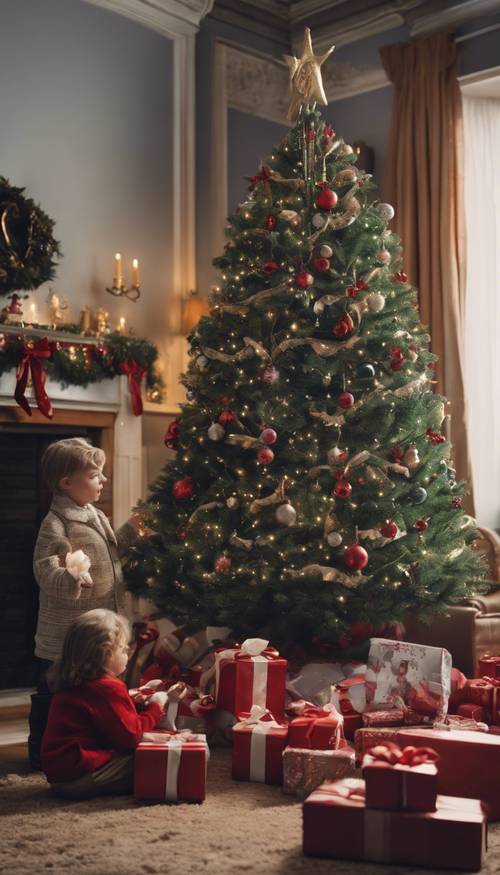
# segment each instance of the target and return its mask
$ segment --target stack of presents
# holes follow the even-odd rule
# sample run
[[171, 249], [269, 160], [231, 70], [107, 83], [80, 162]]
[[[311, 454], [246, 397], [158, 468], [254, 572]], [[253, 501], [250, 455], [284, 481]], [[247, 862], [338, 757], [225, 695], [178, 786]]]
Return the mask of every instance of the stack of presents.
[[480, 870], [486, 843], [486, 820], [500, 820], [500, 656], [486, 655], [480, 659], [476, 678], [468, 679], [451, 665], [451, 656], [445, 649], [373, 637], [366, 665], [316, 665], [290, 671], [287, 661], [263, 639], [248, 639], [241, 644], [226, 642], [204, 653], [200, 662], [185, 669], [158, 634], [147, 629], [136, 655], [134, 671], [139, 672], [135, 697], [145, 701], [158, 686], [144, 686], [152, 681], [168, 691], [169, 699], [160, 728], [144, 737], [135, 756], [135, 797], [143, 800], [204, 801], [209, 745], [224, 743], [232, 746], [232, 778], [237, 781], [253, 781], [276, 785], [303, 801], [303, 848], [306, 855], [471, 870]]

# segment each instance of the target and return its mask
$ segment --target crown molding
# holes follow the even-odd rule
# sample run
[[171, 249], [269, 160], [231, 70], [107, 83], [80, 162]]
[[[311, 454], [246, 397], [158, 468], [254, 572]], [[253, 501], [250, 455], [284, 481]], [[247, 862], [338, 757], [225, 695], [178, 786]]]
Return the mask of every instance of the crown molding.
[[473, 18], [478, 18], [500, 11], [500, 0], [463, 0], [452, 2], [446, 7], [440, 9], [436, 8], [436, 3], [431, 0], [427, 0], [422, 7], [407, 16], [407, 22], [410, 27], [410, 33], [411, 37], [428, 34], [449, 28], [453, 28]]
[[194, 35], [197, 31], [201, 21], [212, 9], [215, 0], [84, 0], [87, 2], [130, 19], [169, 38]]

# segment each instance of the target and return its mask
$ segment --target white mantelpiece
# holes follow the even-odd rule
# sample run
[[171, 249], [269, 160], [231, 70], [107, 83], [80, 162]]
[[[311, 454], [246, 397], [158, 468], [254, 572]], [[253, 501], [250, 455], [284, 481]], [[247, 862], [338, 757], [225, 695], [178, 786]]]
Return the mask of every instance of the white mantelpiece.
[[[113, 524], [115, 528], [123, 523], [130, 515], [131, 510], [141, 496], [142, 480], [142, 417], [134, 415], [131, 405], [127, 377], [118, 376], [112, 379], [107, 379], [91, 384], [86, 388], [78, 386], [71, 386], [64, 388], [57, 382], [46, 380], [46, 390], [54, 408], [78, 410], [85, 411], [110, 412], [115, 414], [113, 469]], [[17, 406], [14, 395], [16, 381], [15, 372], [11, 371], [0, 376], [0, 406]], [[31, 385], [26, 389], [26, 396], [32, 408], [37, 409]]]

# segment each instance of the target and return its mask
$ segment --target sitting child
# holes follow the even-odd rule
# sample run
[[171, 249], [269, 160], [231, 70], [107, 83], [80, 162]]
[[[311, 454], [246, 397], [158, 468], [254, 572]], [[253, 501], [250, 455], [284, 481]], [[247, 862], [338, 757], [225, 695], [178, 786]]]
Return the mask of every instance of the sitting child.
[[125, 596], [120, 558], [126, 550], [144, 531], [141, 518], [136, 514], [115, 533], [104, 513], [93, 505], [99, 500], [106, 477], [103, 472], [105, 453], [82, 438], [70, 438], [53, 442], [45, 451], [42, 461], [42, 477], [53, 495], [50, 510], [42, 522], [35, 548], [33, 564], [34, 574], [40, 589], [40, 606], [35, 641], [35, 654], [39, 659], [40, 675], [37, 691], [32, 697], [30, 720], [29, 754], [32, 768], [40, 768], [39, 758], [41, 741], [45, 728], [50, 700], [45, 675], [54, 660], [60, 657], [64, 636], [68, 627], [79, 615], [93, 608], [105, 608], [124, 613]]
[[83, 614], [72, 623], [64, 639], [62, 655], [49, 672], [49, 683], [54, 692], [42, 745], [41, 758], [43, 771], [56, 794], [67, 798], [82, 799], [103, 795], [131, 793], [133, 788], [133, 752], [139, 743], [144, 732], [155, 728], [161, 719], [167, 699], [167, 692], [156, 692], [150, 697], [144, 713], [138, 714], [124, 682], [119, 679], [127, 665], [130, 628], [126, 619], [107, 609], [94, 609]]

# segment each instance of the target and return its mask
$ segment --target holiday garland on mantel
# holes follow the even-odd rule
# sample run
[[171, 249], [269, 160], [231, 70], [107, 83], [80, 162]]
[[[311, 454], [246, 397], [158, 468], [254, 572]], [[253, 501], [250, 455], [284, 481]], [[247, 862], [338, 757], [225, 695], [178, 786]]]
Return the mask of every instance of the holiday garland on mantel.
[[[57, 332], [41, 332], [26, 327], [2, 326], [4, 331], [0, 336], [0, 376], [5, 372], [16, 370], [16, 401], [31, 416], [31, 410], [24, 391], [31, 376], [37, 407], [49, 419], [52, 415], [52, 406], [45, 390], [46, 378], [60, 382], [63, 387], [73, 385], [82, 387], [123, 374], [127, 376], [131, 395], [131, 402], [135, 415], [142, 414], [142, 402], [140, 388], [143, 376], [149, 389], [160, 386], [161, 382], [154, 368], [158, 355], [155, 345], [147, 340], [114, 333], [104, 338], [89, 338], [61, 339], [51, 336]], [[64, 325], [63, 330], [66, 335], [79, 334], [79, 325]]]

